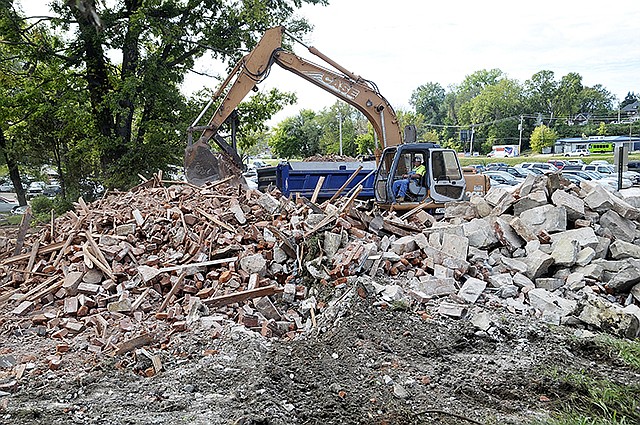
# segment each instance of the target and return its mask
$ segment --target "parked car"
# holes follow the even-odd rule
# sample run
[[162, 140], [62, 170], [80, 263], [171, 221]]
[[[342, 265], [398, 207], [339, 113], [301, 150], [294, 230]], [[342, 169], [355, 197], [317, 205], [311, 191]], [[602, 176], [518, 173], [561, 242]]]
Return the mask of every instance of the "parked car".
[[35, 181], [31, 183], [30, 184], [27, 189], [27, 197], [31, 198], [42, 194], [44, 189], [46, 185], [46, 183], [41, 181]]
[[[618, 172], [615, 167], [609, 164], [605, 165], [601, 165], [597, 164], [595, 165], [591, 164], [583, 165], [583, 170], [590, 171], [594, 171], [599, 173], [606, 177], [613, 177], [617, 178]], [[633, 184], [640, 184], [640, 174], [634, 171], [626, 171], [622, 173], [623, 178], [629, 179]]]
[[[602, 174], [595, 171], [583, 170], [568, 170], [564, 169], [562, 173], [564, 175], [570, 174], [574, 174], [579, 176], [594, 183], [608, 186], [610, 188], [617, 190], [618, 188], [618, 181], [616, 177], [606, 176]], [[628, 188], [632, 186], [632, 182], [628, 179], [624, 178], [622, 180], [622, 188]]]
[[61, 186], [57, 184], [48, 184], [50, 185], [46, 185], [42, 192], [42, 195], [52, 198], [61, 193]]
[[555, 166], [560, 170], [567, 164], [567, 161], [561, 160], [548, 160], [547, 162], [554, 165]]
[[635, 171], [640, 171], [640, 161], [629, 161], [627, 165], [628, 170]]
[[19, 206], [17, 202], [10, 199], [4, 197], [0, 197], [0, 213], [11, 213], [13, 209]]
[[586, 149], [577, 149], [577, 150], [565, 153], [565, 157], [580, 157], [589, 156], [590, 154], [590, 152]]
[[567, 159], [565, 162], [567, 167], [567, 165], [583, 165], [585, 164], [583, 160], [581, 159]]
[[7, 182], [0, 184], [0, 192], [12, 192], [14, 191], [14, 187], [12, 183], [10, 182]]
[[489, 163], [486, 165], [485, 165], [484, 169], [487, 170], [497, 169], [501, 167], [507, 167], [508, 165], [508, 164], [501, 162], [497, 162], [493, 163]]
[[508, 166], [506, 167], [495, 167], [489, 170], [492, 171], [501, 171], [506, 172], [510, 174], [519, 179], [525, 179], [530, 172], [525, 169]]
[[[482, 174], [489, 176], [492, 181], [502, 185], [515, 186], [521, 183], [523, 179], [517, 178], [505, 171], [485, 170]], [[492, 182], [492, 186], [494, 185]]]
[[529, 169], [530, 168], [535, 168], [539, 169], [543, 172], [546, 173], [550, 173], [557, 172], [558, 168], [554, 165], [549, 163], [531, 162], [525, 162], [517, 165], [518, 166], [516, 167]]

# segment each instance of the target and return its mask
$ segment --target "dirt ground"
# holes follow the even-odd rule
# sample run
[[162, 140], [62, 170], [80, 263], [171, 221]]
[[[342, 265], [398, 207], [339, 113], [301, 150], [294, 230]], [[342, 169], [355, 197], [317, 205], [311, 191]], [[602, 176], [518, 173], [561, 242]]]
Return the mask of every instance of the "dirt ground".
[[[640, 384], [640, 377], [580, 334], [580, 328], [550, 326], [535, 319], [512, 314], [499, 307], [478, 307], [490, 313], [492, 327], [482, 332], [466, 319], [457, 320], [438, 316], [436, 303], [415, 309], [393, 309], [376, 299], [355, 281], [335, 293], [330, 307], [318, 319], [315, 327], [291, 341], [267, 338], [230, 321], [219, 337], [196, 320], [187, 332], [175, 332], [159, 344], [146, 348], [161, 358], [164, 370], [151, 378], [139, 374], [151, 364], [145, 357], [129, 353], [119, 357], [87, 353], [81, 340], [72, 342], [58, 370], [49, 370], [45, 357], [55, 353], [56, 341], [39, 335], [33, 328], [23, 329], [20, 324], [3, 318], [0, 336], [0, 357], [12, 356], [19, 362], [32, 362], [14, 392], [0, 396], [0, 424], [247, 424], [262, 425], [299, 424], [521, 424], [545, 421], [573, 390], [554, 378], [554, 372], [586, 371], [594, 378], [606, 377], [614, 382]], [[8, 369], [0, 369], [4, 382], [10, 379]]]

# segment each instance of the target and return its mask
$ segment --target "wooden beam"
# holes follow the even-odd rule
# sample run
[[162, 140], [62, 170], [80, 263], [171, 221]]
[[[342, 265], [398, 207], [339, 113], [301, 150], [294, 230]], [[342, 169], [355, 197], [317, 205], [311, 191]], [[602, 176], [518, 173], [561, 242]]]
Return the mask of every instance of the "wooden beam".
[[201, 301], [209, 307], [218, 307], [260, 297], [269, 296], [283, 291], [284, 290], [273, 285], [270, 286], [257, 288], [255, 289], [242, 291], [207, 299]]
[[191, 263], [175, 266], [166, 267], [158, 269], [161, 272], [167, 272], [179, 270], [191, 267], [202, 267], [212, 265], [223, 264], [237, 261], [239, 257], [235, 256], [236, 257], [231, 257], [222, 259], [212, 260], [204, 262], [196, 263]]
[[155, 338], [148, 334], [143, 334], [139, 336], [128, 340], [122, 343], [114, 353], [115, 356], [121, 355], [136, 349], [155, 342]]
[[166, 295], [164, 300], [158, 310], [158, 313], [162, 312], [166, 308], [169, 303], [171, 298], [182, 288], [182, 285], [187, 274], [183, 273], [178, 277], [178, 279], [172, 287], [168, 294]]
[[333, 202], [340, 194], [353, 180], [359, 173], [362, 169], [364, 167], [360, 166], [359, 166], [346, 181], [336, 192], [330, 199], [326, 202], [327, 204]]
[[320, 176], [317, 183], [312, 196], [311, 201], [312, 203], [316, 203], [319, 193], [322, 187], [326, 177], [324, 176]]

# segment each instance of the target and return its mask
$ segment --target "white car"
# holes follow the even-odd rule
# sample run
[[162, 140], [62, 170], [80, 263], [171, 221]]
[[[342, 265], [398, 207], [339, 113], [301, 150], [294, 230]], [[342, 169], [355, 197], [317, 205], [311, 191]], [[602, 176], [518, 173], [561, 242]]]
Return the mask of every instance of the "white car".
[[[590, 171], [594, 171], [601, 174], [606, 177], [612, 177], [617, 179], [618, 174], [618, 170], [612, 165], [608, 164], [604, 165], [596, 164], [589, 164], [584, 166], [583, 165], [583, 170]], [[624, 171], [622, 174], [623, 178], [628, 179], [634, 184], [640, 184], [640, 174], [634, 171]]]
[[590, 152], [586, 149], [577, 149], [577, 150], [565, 153], [565, 157], [580, 157], [589, 156], [590, 154]]
[[529, 169], [534, 168], [541, 170], [544, 174], [558, 172], [558, 168], [554, 165], [549, 163], [533, 162], [525, 162], [516, 165], [516, 167], [521, 168]]
[[[609, 189], [618, 190], [618, 182], [617, 178], [611, 177], [606, 177], [599, 173], [595, 171], [579, 170], [563, 170], [562, 173], [565, 176], [569, 174], [576, 175], [591, 182], [605, 186]], [[628, 188], [632, 186], [632, 182], [628, 179], [622, 178], [622, 189]]]

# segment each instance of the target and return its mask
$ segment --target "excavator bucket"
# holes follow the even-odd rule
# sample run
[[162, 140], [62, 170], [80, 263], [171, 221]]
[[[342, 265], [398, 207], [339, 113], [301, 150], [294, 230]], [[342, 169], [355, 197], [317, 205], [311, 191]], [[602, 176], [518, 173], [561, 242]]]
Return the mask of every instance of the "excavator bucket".
[[220, 180], [226, 176], [220, 160], [211, 150], [208, 144], [201, 140], [187, 146], [185, 153], [185, 159], [184, 164], [186, 177], [188, 182], [198, 186], [201, 186], [208, 182], [213, 181]]
[[222, 180], [228, 177], [233, 177], [228, 183], [233, 184], [246, 188], [247, 184], [242, 174], [242, 169], [237, 166], [237, 154], [231, 155], [224, 152], [216, 153], [212, 152], [208, 143], [201, 139], [196, 142], [188, 145], [185, 151], [185, 174], [188, 182], [197, 186], [203, 186], [208, 182], [212, 182]]

